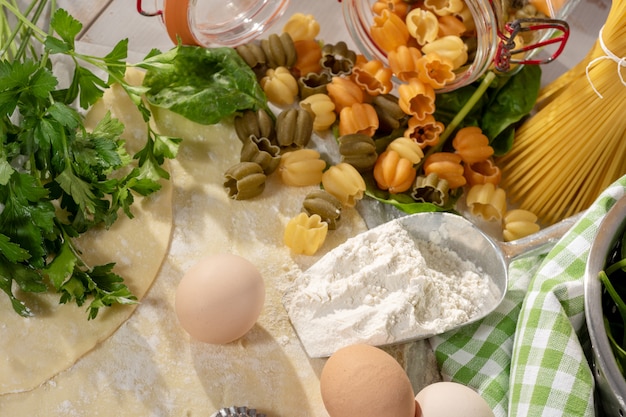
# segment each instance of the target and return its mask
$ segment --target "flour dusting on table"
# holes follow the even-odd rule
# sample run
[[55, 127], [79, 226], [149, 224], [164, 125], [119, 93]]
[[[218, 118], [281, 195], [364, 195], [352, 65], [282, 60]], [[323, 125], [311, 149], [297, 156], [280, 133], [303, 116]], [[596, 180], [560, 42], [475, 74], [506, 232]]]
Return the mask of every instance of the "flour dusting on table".
[[320, 260], [298, 278], [283, 300], [292, 322], [309, 355], [315, 357], [328, 355], [341, 347], [355, 343], [383, 345], [443, 332], [469, 321], [497, 302], [499, 294], [491, 278], [472, 262], [461, 259], [458, 254], [435, 244], [436, 236], [430, 242], [412, 239], [408, 232], [395, 220], [350, 239]]

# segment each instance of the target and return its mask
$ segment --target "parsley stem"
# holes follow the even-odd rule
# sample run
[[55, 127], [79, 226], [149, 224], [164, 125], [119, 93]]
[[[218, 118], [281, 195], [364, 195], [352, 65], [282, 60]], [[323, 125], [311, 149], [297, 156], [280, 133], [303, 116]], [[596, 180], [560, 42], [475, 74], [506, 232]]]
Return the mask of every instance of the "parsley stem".
[[[33, 53], [32, 44], [30, 41], [34, 39], [40, 43], [43, 43], [43, 39], [46, 35], [46, 32], [34, 23], [38, 21], [50, 0], [32, 0], [23, 13], [14, 0], [10, 1], [6, 0], [0, 0], [0, 6], [2, 17], [2, 22], [9, 28], [9, 20], [6, 15], [6, 11], [10, 12], [17, 20], [15, 27], [11, 32], [5, 32], [9, 35], [6, 39], [2, 39], [4, 46], [0, 51], [0, 58], [12, 58], [18, 60], [22, 60], [25, 54], [26, 48], [30, 48]], [[30, 20], [27, 16], [34, 10], [33, 16]], [[20, 34], [24, 41], [20, 42]]]
[[618, 270], [621, 269], [625, 269], [626, 267], [626, 258], [624, 258], [619, 261], [613, 264], [606, 268], [606, 274], [610, 276], [612, 274]]
[[[47, 6], [48, 0], [39, 0], [37, 8], [36, 8], [32, 17], [30, 20], [35, 23], [39, 21], [40, 18], [45, 11]], [[18, 53], [20, 57], [23, 57], [27, 48], [29, 48], [32, 56], [36, 55], [35, 49], [31, 42], [23, 42], [20, 46], [20, 50]], [[28, 27], [25, 31], [25, 38], [29, 39], [33, 36], [33, 32], [32, 28]], [[47, 53], [45, 53], [43, 58], [41, 61], [43, 66], [47, 59]], [[39, 41], [42, 41], [38, 38], [35, 38]]]

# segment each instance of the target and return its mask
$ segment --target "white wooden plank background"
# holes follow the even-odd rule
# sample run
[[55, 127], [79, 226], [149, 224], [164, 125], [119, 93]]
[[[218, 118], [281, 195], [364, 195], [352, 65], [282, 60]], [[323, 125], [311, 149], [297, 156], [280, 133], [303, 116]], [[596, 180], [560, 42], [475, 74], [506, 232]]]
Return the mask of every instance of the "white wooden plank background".
[[[67, 0], [58, 0], [58, 4], [83, 23], [85, 27], [80, 39], [84, 43], [106, 46], [112, 46], [121, 39], [129, 38], [129, 49], [138, 53], [146, 53], [153, 48], [167, 50], [173, 46], [159, 17], [145, 17], [136, 12], [136, 0], [91, 0], [87, 1]], [[568, 19], [571, 29], [570, 39], [563, 54], [554, 62], [543, 67], [545, 80], [550, 80], [581, 60], [597, 38], [599, 29], [604, 22], [612, 0], [574, 0], [579, 2]], [[288, 16], [296, 12], [311, 13], [319, 20], [322, 27], [320, 38], [328, 42], [346, 41], [351, 44], [348, 33], [343, 22], [340, 4], [335, 0], [292, 0], [283, 19], [276, 24], [274, 30], [279, 29]], [[155, 6], [154, 0], [144, 0], [144, 9], [151, 12]]]
[[[79, 41], [96, 45], [112, 46], [120, 40], [125, 38], [129, 38], [129, 49], [141, 53], [147, 52], [154, 47], [164, 50], [170, 49], [173, 45], [166, 32], [160, 17], [148, 17], [140, 15], [136, 9], [136, 2], [132, 0], [91, 0], [87, 2], [72, 0], [59, 0], [58, 4], [83, 23], [84, 29]], [[146, 0], [143, 7], [147, 10], [152, 10], [155, 1]]]

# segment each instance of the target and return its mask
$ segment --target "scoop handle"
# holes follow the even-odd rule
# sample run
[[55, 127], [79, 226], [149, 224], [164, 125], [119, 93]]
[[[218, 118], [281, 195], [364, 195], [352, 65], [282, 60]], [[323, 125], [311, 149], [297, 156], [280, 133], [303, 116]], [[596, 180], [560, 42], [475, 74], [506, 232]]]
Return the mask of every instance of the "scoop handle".
[[548, 246], [552, 245], [558, 241], [575, 223], [583, 217], [584, 211], [581, 212], [562, 220], [531, 235], [509, 242], [497, 242], [508, 263], [518, 256], [537, 254], [544, 252]]

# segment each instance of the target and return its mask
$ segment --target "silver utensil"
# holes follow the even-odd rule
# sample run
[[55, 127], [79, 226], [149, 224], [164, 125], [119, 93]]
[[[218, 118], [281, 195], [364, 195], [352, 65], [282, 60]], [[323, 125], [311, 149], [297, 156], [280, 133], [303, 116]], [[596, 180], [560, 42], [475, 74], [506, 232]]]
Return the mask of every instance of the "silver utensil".
[[[466, 261], [470, 261], [491, 277], [499, 292], [499, 297], [496, 302], [484, 309], [481, 313], [470, 320], [450, 329], [445, 329], [446, 332], [479, 320], [483, 318], [495, 310], [502, 301], [508, 288], [508, 266], [512, 260], [522, 255], [535, 254], [545, 250], [549, 245], [554, 243], [581, 217], [581, 213], [542, 230], [530, 236], [511, 242], [505, 242], [497, 241], [482, 231], [479, 227], [460, 215], [444, 212], [425, 212], [402, 216], [389, 221], [397, 222], [409, 233], [412, 238], [429, 241], [434, 232], [437, 236], [437, 244], [454, 252]], [[399, 340], [394, 340], [393, 344], [428, 338], [440, 333], [424, 333], [421, 328], [418, 333]], [[330, 348], [325, 354], [306, 352], [313, 357], [324, 357], [329, 356], [339, 347], [335, 346]], [[300, 338], [306, 351], [309, 340], [303, 340], [302, 333], [294, 322], [294, 327]], [[340, 256], [338, 249], [334, 249], [329, 252], [324, 257]], [[362, 232], [366, 234], [377, 233], [377, 228], [381, 225]], [[283, 301], [287, 308], [290, 293], [286, 292]], [[333, 332], [333, 329], [319, 329], [325, 332]], [[296, 287], [289, 291], [297, 291]], [[307, 323], [308, 327], [314, 323]], [[310, 341], [309, 346], [314, 342]]]

